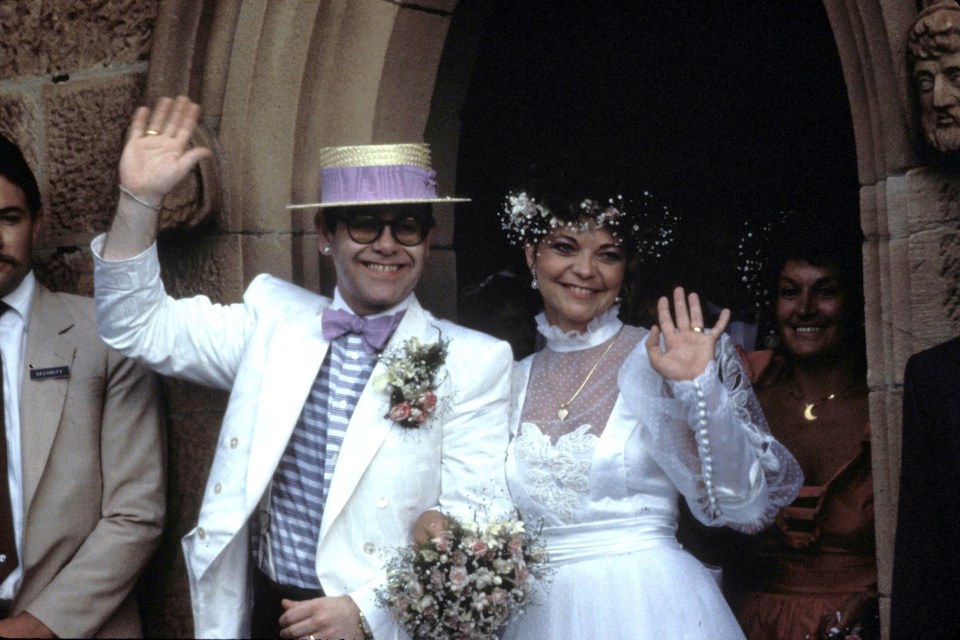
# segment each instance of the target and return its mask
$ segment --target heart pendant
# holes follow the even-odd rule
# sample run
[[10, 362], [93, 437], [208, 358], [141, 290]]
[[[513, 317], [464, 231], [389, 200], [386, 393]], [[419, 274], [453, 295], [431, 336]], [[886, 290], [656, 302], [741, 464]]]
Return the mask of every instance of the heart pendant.
[[569, 414], [568, 410], [564, 407], [561, 407], [557, 414], [560, 421], [561, 420], [562, 421], [566, 419], [566, 418]]

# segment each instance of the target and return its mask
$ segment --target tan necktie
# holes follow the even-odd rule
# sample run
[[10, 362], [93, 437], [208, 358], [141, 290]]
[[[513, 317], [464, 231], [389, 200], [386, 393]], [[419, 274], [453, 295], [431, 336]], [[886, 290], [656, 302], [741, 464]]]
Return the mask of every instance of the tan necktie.
[[[18, 559], [9, 485], [8, 462], [5, 415], [5, 401], [3, 391], [3, 372], [2, 353], [0, 353], [0, 584], [18, 567]], [[0, 316], [10, 308], [4, 303], [0, 302]]]

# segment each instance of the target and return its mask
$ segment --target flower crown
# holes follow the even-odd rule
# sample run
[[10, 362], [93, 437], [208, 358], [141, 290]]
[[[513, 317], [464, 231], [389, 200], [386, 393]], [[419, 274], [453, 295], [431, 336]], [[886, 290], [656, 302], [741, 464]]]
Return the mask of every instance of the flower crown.
[[625, 200], [621, 194], [611, 198], [604, 203], [598, 200], [586, 198], [564, 215], [559, 215], [523, 191], [517, 192], [510, 191], [506, 196], [500, 213], [501, 225], [511, 243], [517, 245], [535, 244], [553, 230], [562, 226], [579, 232], [591, 228], [604, 228], [621, 241], [637, 248], [640, 259], [659, 258], [674, 239], [674, 233], [680, 218], [665, 205], [657, 206], [650, 191], [644, 191], [640, 200]]

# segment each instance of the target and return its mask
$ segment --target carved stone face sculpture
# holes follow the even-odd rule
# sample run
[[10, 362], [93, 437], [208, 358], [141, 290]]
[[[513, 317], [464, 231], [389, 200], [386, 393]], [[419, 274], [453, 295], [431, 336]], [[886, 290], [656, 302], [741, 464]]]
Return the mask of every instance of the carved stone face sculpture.
[[960, 150], [960, 51], [932, 59], [919, 61], [914, 66], [913, 79], [919, 99], [921, 110], [921, 125], [927, 140], [937, 151], [946, 152]]
[[935, 150], [946, 153], [960, 151], [960, 7], [954, 2], [933, 5], [919, 14], [909, 33], [909, 45], [912, 79], [918, 97], [920, 109], [920, 123], [927, 141]]

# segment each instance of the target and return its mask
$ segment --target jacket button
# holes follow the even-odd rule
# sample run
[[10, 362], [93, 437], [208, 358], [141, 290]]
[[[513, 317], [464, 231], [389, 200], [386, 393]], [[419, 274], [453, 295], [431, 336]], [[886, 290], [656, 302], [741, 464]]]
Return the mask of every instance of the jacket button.
[[197, 533], [198, 537], [202, 540], [206, 538], [206, 532], [204, 528], [200, 526]]
[[222, 484], [218, 482], [219, 483], [216, 483], [213, 489], [213, 491], [215, 495], [219, 495], [221, 493], [222, 489]]
[[373, 554], [376, 548], [374, 544], [372, 542], [368, 542], [363, 545], [363, 549], [366, 554], [371, 555]]
[[229, 445], [230, 449], [236, 449], [239, 443], [238, 437], [234, 437], [230, 439]]

